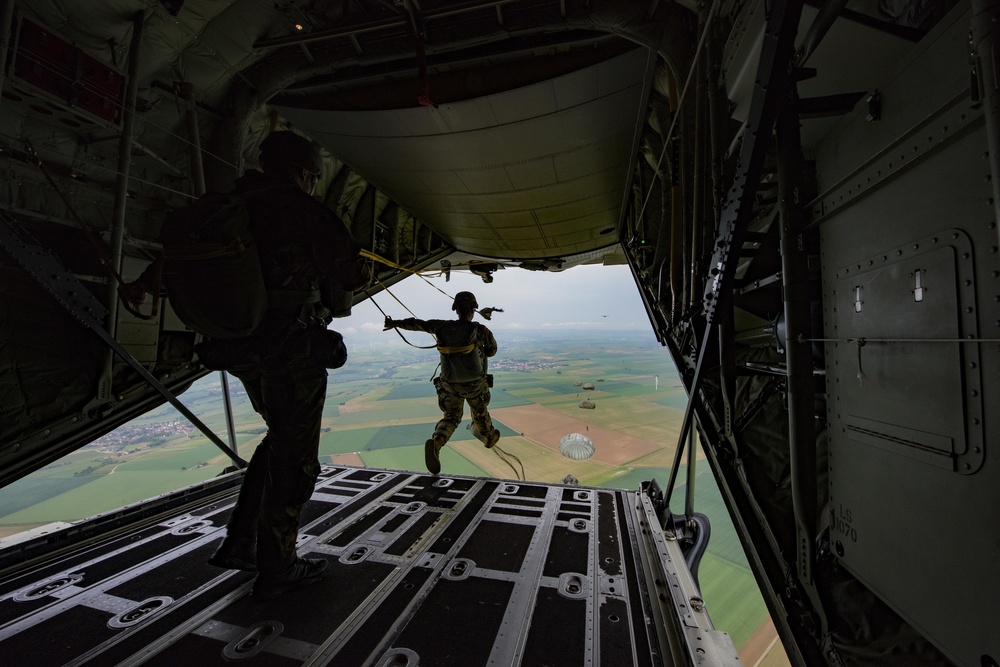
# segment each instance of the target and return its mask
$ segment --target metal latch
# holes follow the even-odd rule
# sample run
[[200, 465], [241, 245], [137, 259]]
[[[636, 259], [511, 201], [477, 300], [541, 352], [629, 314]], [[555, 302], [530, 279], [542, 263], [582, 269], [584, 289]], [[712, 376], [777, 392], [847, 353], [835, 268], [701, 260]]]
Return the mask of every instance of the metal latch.
[[921, 282], [923, 270], [919, 269], [916, 269], [913, 274], [914, 280], [914, 288], [913, 292], [915, 301], [920, 303], [923, 299], [924, 293], [924, 288]]

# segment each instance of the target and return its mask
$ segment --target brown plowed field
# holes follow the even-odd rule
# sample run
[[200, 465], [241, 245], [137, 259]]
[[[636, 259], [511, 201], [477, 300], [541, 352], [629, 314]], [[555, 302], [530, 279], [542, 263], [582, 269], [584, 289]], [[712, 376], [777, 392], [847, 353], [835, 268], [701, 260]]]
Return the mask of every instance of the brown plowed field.
[[347, 453], [330, 455], [329, 457], [333, 465], [345, 465], [349, 466], [366, 467], [359, 453], [353, 452], [351, 453]]
[[585, 421], [571, 417], [559, 411], [541, 405], [530, 405], [491, 410], [491, 414], [506, 426], [558, 453], [561, 438], [570, 433], [580, 433], [591, 439], [595, 446], [595, 453], [591, 460], [597, 462], [615, 466], [619, 466], [651, 453], [661, 447], [659, 444], [617, 432], [613, 430], [590, 424]]
[[739, 652], [741, 660], [746, 667], [778, 667], [791, 666], [781, 644], [777, 641], [777, 632], [772, 620], [768, 618], [747, 640]]

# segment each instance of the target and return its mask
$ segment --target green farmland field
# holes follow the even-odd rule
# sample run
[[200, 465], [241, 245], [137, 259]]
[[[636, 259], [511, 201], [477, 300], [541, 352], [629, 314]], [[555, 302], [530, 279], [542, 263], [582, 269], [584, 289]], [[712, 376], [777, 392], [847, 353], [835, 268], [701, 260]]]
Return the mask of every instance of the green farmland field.
[[94, 476], [91, 482], [65, 491], [33, 506], [2, 517], [4, 524], [34, 524], [61, 521], [75, 521], [108, 511], [110, 502], [117, 507], [139, 502], [165, 493], [209, 479], [222, 471], [222, 465], [182, 471], [178, 468], [173, 470], [157, 470], [130, 472], [117, 471], [113, 474]]
[[767, 611], [753, 575], [748, 568], [737, 566], [716, 556], [709, 551], [703, 557], [699, 570], [699, 581], [708, 612], [715, 627], [730, 634], [736, 647], [740, 648], [767, 618]]
[[367, 443], [381, 427], [362, 428], [339, 430], [321, 434], [319, 455], [334, 455], [361, 451], [367, 448]]
[[[360, 454], [367, 467], [410, 470], [421, 469], [424, 464], [424, 449], [422, 443], [418, 446], [397, 447], [390, 450], [383, 449], [364, 452]], [[483, 477], [487, 476], [485, 472], [458, 454], [453, 449], [446, 447], [441, 451], [441, 463], [443, 468], [448, 470], [450, 474]]]
[[[97, 475], [86, 477], [28, 478], [21, 479], [4, 488], [3, 498], [0, 502], [0, 518], [5, 523], [9, 522], [9, 517], [60, 495], [67, 494], [81, 486], [97, 479]], [[15, 520], [9, 523], [17, 523]]]

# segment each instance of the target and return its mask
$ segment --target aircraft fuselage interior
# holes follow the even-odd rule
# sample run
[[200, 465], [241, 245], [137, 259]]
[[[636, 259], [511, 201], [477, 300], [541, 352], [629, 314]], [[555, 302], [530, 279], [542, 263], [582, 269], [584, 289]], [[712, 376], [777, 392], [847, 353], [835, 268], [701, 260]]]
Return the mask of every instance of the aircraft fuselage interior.
[[[303, 532], [350, 582], [341, 595], [263, 615], [247, 600], [248, 578], [198, 570], [219, 531], [242, 475], [236, 454], [232, 471], [212, 481], [0, 550], [0, 652], [37, 650], [36, 664], [204, 664], [249, 660], [255, 664], [410, 665], [738, 665], [729, 637], [715, 630], [698, 594], [697, 561], [705, 530], [675, 490], [677, 469], [700, 441], [790, 662], [795, 665], [1000, 665], [1000, 460], [1000, 149], [1000, 3], [988, 0], [202, 0], [3, 0], [0, 14], [0, 485], [8, 485], [170, 400], [208, 372], [193, 350], [200, 336], [183, 325], [166, 297], [154, 316], [138, 316], [117, 299], [119, 282], [134, 280], [158, 255], [163, 220], [205, 192], [227, 192], [271, 131], [291, 128], [314, 142], [324, 159], [315, 195], [341, 218], [372, 259], [372, 282], [354, 294], [355, 305], [417, 271], [462, 265], [499, 282], [508, 271], [558, 272], [595, 264], [628, 266], [657, 341], [676, 366], [688, 397], [672, 477], [627, 492], [326, 466], [305, 515]], [[442, 625], [464, 629], [448, 651], [427, 638]]]

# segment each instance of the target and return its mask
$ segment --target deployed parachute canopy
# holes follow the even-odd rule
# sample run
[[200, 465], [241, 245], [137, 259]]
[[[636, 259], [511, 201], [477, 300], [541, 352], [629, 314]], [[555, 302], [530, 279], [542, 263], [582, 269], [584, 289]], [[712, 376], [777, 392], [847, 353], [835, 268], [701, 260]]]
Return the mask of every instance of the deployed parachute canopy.
[[584, 435], [577, 433], [572, 433], [563, 437], [560, 442], [560, 452], [565, 457], [574, 460], [584, 460], [593, 456], [595, 449], [593, 442]]

